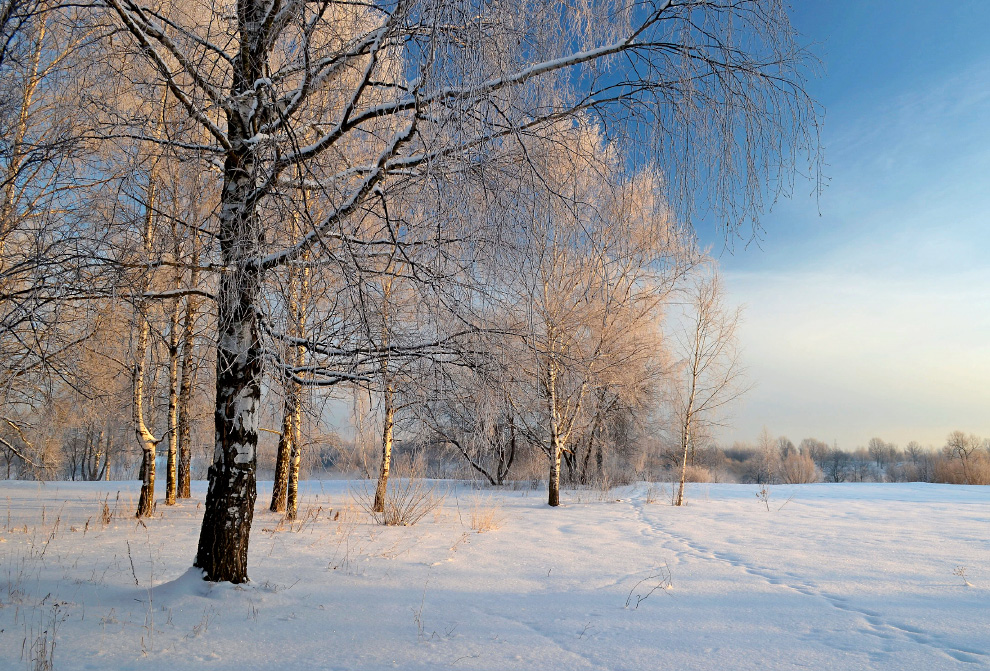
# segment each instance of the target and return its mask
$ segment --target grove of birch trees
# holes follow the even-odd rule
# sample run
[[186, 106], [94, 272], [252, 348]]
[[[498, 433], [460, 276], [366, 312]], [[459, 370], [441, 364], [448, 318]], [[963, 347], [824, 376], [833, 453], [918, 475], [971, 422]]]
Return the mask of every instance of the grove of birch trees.
[[[260, 432], [278, 434], [271, 509], [294, 517], [307, 425], [324, 422], [320, 404], [343, 394], [366, 395], [380, 412], [371, 476], [378, 482], [374, 506], [383, 504], [395, 441], [404, 434], [458, 454], [478, 477], [500, 485], [523, 458], [541, 462], [550, 506], [558, 505], [561, 481], [589, 482], [642, 416], [676, 416], [684, 363], [665, 316], [712, 266], [695, 238], [694, 222], [717, 226], [726, 241], [755, 234], [760, 213], [790, 187], [795, 170], [816, 171], [818, 110], [802, 88], [811, 64], [791, 26], [782, 0], [543, 1], [411, 0], [359, 3], [330, 0], [98, 0], [65, 4], [52, 0], [0, 0], [0, 402], [0, 445], [8, 464], [42, 478], [67, 467], [55, 446], [72, 444], [72, 477], [109, 477], [128, 451], [141, 450], [139, 517], [154, 512], [157, 463], [165, 467], [164, 505], [189, 496], [195, 463], [208, 463], [208, 490], [195, 562], [209, 581], [244, 582], [257, 489]], [[670, 435], [688, 432], [681, 410]]]

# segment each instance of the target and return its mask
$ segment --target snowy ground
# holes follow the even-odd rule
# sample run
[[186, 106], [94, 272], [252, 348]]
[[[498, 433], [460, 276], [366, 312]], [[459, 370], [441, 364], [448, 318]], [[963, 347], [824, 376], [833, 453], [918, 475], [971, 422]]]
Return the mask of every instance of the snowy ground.
[[[205, 584], [190, 567], [197, 539], [204, 488], [199, 482], [192, 500], [159, 511], [145, 526], [130, 518], [137, 496], [137, 483], [52, 483], [0, 482], [0, 504], [8, 507], [0, 532], [0, 669], [32, 669], [54, 642], [54, 669], [325, 669], [646, 670], [889, 669], [898, 671], [990, 668], [990, 488], [931, 485], [813, 485], [772, 487], [765, 504], [752, 485], [697, 485], [689, 488], [688, 507], [672, 508], [657, 487], [642, 485], [610, 491], [568, 491], [559, 510], [545, 507], [543, 491], [476, 491], [464, 485], [450, 491], [442, 508], [412, 528], [375, 527], [352, 498], [366, 483], [306, 482], [300, 522], [288, 528], [259, 504], [251, 546], [249, 584], [240, 587]], [[480, 534], [470, 528], [472, 512], [494, 510], [502, 520], [498, 528]], [[104, 526], [99, 515], [106, 496], [120, 514]], [[269, 493], [262, 485], [258, 502], [266, 504]]]

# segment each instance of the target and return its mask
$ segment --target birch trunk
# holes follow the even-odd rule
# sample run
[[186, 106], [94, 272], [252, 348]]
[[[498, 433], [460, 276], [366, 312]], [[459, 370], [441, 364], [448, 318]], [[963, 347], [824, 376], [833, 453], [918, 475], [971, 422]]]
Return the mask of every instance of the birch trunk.
[[288, 487], [288, 480], [293, 439], [294, 435], [292, 423], [293, 414], [291, 408], [292, 403], [291, 399], [292, 393], [290, 389], [291, 381], [286, 380], [285, 398], [283, 412], [282, 426], [277, 451], [272, 496], [270, 507], [270, 512], [285, 512]]
[[133, 422], [136, 436], [142, 451], [142, 461], [140, 470], [141, 488], [136, 518], [150, 517], [154, 510], [155, 462], [157, 441], [144, 423], [143, 408], [145, 367], [150, 327], [147, 320], [138, 312], [137, 317], [140, 321], [135, 365], [133, 375], [133, 395], [132, 404]]
[[[295, 519], [298, 507], [298, 485], [300, 470], [302, 442], [301, 430], [302, 384], [290, 380], [291, 396], [291, 425], [292, 437], [289, 458], [286, 515], [288, 519]], [[306, 306], [305, 302], [309, 289], [309, 268], [302, 268], [299, 273], [296, 298], [292, 315], [294, 332], [298, 338], [304, 338], [306, 330]], [[305, 346], [297, 345], [294, 349], [293, 361], [295, 366], [300, 367], [305, 363]], [[303, 255], [303, 261], [307, 261], [308, 255]]]
[[95, 451], [93, 463], [90, 472], [90, 476], [88, 479], [92, 481], [101, 480], [103, 474], [100, 468], [104, 455], [102, 449], [103, 432], [101, 432], [97, 437], [95, 443]]
[[560, 498], [559, 494], [560, 490], [561, 449], [556, 436], [551, 436], [551, 448], [550, 471], [548, 487], [548, 505], [552, 507], [557, 507], [560, 503]]
[[[156, 449], [158, 441], [146, 426], [143, 407], [145, 374], [150, 332], [150, 325], [147, 316], [143, 314], [144, 300], [139, 297], [135, 304], [135, 318], [139, 325], [132, 385], [132, 417], [135, 433], [142, 452], [142, 461], [140, 470], [141, 488], [136, 518], [150, 517], [154, 511], [155, 465]], [[153, 214], [156, 201], [156, 185], [154, 172], [150, 175], [146, 195], [144, 230], [144, 249], [146, 256], [150, 261], [152, 250], [152, 240]], [[146, 276], [141, 285], [142, 295], [147, 292], [151, 279]]]
[[[390, 473], [390, 464], [393, 441], [395, 408], [394, 402], [395, 388], [391, 375], [388, 358], [381, 363], [381, 372], [383, 387], [384, 420], [382, 434], [382, 456], [372, 512], [384, 512], [387, 489], [387, 483]], [[390, 322], [390, 304], [392, 284], [392, 280], [387, 277], [383, 280], [382, 308], [381, 343], [382, 348], [387, 348], [391, 345]]]
[[690, 442], [690, 420], [683, 423], [680, 439], [681, 439], [682, 459], [678, 493], [676, 498], [675, 505], [679, 506], [683, 505], [684, 492], [686, 477], [686, 468], [688, 460], [688, 446]]
[[[255, 209], [250, 197], [256, 184], [253, 152], [244, 141], [249, 136], [242, 131], [225, 161], [219, 220], [221, 258], [226, 271], [221, 275], [217, 303], [218, 328], [214, 458], [209, 470], [209, 486], [195, 565], [204, 571], [206, 581], [240, 583], [248, 581], [247, 566], [249, 539], [256, 497], [257, 430], [261, 388], [261, 360], [257, 308], [263, 271], [249, 260], [257, 253], [260, 233]], [[233, 84], [235, 94], [262, 76], [261, 68]], [[233, 126], [237, 115], [230, 114], [229, 121]]]
[[[279, 444], [276, 467], [276, 478], [271, 509], [276, 512], [276, 505], [280, 503], [280, 510], [285, 511], [287, 519], [295, 519], [298, 507], [298, 484], [302, 449], [301, 430], [302, 385], [286, 375], [286, 401], [284, 406], [283, 429]], [[289, 285], [289, 334], [301, 339], [305, 337], [306, 327], [306, 313], [305, 300], [309, 286], [309, 269], [303, 268], [296, 271], [290, 268]], [[301, 367], [305, 362], [305, 347], [297, 344], [292, 349], [291, 362], [294, 367]]]
[[106, 440], [103, 474], [102, 480], [110, 481], [111, 455], [112, 444], [110, 435], [108, 433]]
[[[194, 333], [197, 305], [193, 296], [187, 296], [183, 325], [181, 352], [181, 371], [179, 387], [177, 433], [178, 464], [177, 469], [177, 497], [187, 499], [191, 497], [191, 435], [190, 406], [195, 379], [196, 365], [194, 356], [195, 340]], [[199, 273], [196, 268], [199, 263], [199, 251], [195, 237], [193, 241], [192, 269], [190, 279], [190, 286], [194, 288], [198, 287]]]
[[169, 349], [169, 392], [168, 415], [168, 447], [166, 469], [166, 490], [165, 505], [175, 505], [177, 497], [178, 418], [179, 396], [179, 370], [180, 366], [179, 351], [180, 302], [177, 298], [174, 303], [170, 322]]
[[257, 180], [254, 137], [262, 121], [256, 113], [260, 100], [256, 84], [268, 75], [268, 45], [261, 34], [272, 5], [256, 0], [238, 0], [237, 7], [239, 50], [232, 62], [230, 100], [238, 102], [227, 109], [226, 148], [218, 222], [221, 259], [225, 271], [221, 274], [216, 302], [218, 335], [216, 368], [215, 449], [209, 472], [209, 485], [195, 565], [203, 570], [206, 581], [240, 583], [248, 580], [247, 565], [249, 541], [256, 497], [256, 476], [259, 408], [261, 391], [262, 360], [257, 313], [264, 269], [257, 261], [262, 245], [262, 231], [257, 212], [256, 190]]
[[[271, 512], [286, 512], [289, 478], [294, 441], [294, 426], [296, 386], [289, 375], [284, 375], [284, 395], [282, 430], [279, 439], [276, 457], [272, 496], [270, 507]], [[288, 272], [287, 290], [288, 312], [288, 323], [287, 334], [291, 337], [302, 337], [298, 331], [298, 305], [295, 268], [289, 267]], [[295, 360], [295, 350], [293, 346], [291, 359]]]
[[387, 484], [390, 472], [390, 464], [393, 441], [395, 408], [394, 403], [394, 389], [389, 385], [385, 390], [383, 401], [385, 411], [382, 438], [382, 457], [373, 510], [375, 512], [384, 512]]
[[295, 388], [293, 396], [293, 403], [291, 427], [292, 436], [289, 463], [287, 490], [286, 519], [292, 520], [296, 518], [298, 507], [298, 487], [301, 458], [301, 389], [294, 383]]
[[707, 302], [702, 301], [699, 306], [694, 327], [689, 373], [690, 377], [688, 391], [683, 410], [680, 435], [682, 458], [681, 470], [678, 493], [675, 502], [676, 507], [683, 505], [687, 463], [691, 436], [692, 425], [694, 418], [698, 384], [702, 369], [702, 354], [704, 347], [706, 325], [709, 323]]
[[560, 499], [559, 495], [562, 448], [560, 437], [560, 431], [556, 389], [557, 373], [555, 363], [552, 359], [548, 362], [547, 377], [547, 399], [549, 406], [550, 430], [550, 471], [548, 483], [548, 505], [552, 507], [559, 507]]

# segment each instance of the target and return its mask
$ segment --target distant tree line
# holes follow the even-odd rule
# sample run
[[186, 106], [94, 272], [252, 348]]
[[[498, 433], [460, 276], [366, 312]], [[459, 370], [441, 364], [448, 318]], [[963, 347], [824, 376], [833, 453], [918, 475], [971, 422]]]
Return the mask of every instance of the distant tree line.
[[866, 445], [848, 449], [813, 438], [805, 438], [796, 445], [786, 437], [773, 438], [765, 429], [753, 444], [737, 442], [730, 447], [722, 448], [712, 445], [699, 449], [693, 479], [704, 482], [749, 482], [761, 484], [798, 484], [820, 482], [930, 482], [979, 485], [990, 484], [990, 440], [960, 431], [951, 432], [942, 447], [923, 446], [913, 440], [902, 448], [875, 436]]
[[[990, 439], [954, 430], [941, 447], [923, 446], [914, 440], [902, 447], [875, 437], [866, 445], [848, 449], [809, 437], [796, 444], [786, 437], [774, 437], [765, 429], [753, 443], [738, 442], [722, 448], [702, 434], [689, 447], [686, 468], [676, 426], [664, 425], [657, 415], [625, 407], [577, 433], [577, 447], [562, 460], [561, 484], [566, 487], [608, 487], [642, 481], [677, 483], [683, 474], [686, 482], [775, 484], [920, 482], [979, 485], [990, 485]], [[545, 487], [545, 455], [539, 442], [503, 421], [481, 427], [482, 435], [438, 433], [436, 425], [411, 416], [401, 422], [393, 448], [393, 469], [402, 477], [474, 480], [493, 487], [526, 482]], [[40, 471], [18, 456], [29, 446], [6, 432], [0, 443], [0, 479], [125, 480], [138, 477], [142, 454], [133, 446], [131, 425], [122, 415], [94, 419], [88, 412], [62, 414], [66, 429], [47, 438], [43, 458], [49, 466]], [[303, 414], [301, 477], [339, 477], [378, 478], [381, 437], [359, 428], [373, 414], [366, 401], [364, 411], [351, 418], [358, 426], [357, 434], [345, 438], [334, 431], [320, 433], [321, 417]], [[275, 478], [280, 435], [272, 433], [260, 439], [259, 470], [262, 478]], [[210, 455], [202, 448], [193, 456], [193, 478], [204, 478]], [[275, 404], [266, 410], [272, 421], [278, 417]], [[197, 425], [196, 433], [208, 428]]]

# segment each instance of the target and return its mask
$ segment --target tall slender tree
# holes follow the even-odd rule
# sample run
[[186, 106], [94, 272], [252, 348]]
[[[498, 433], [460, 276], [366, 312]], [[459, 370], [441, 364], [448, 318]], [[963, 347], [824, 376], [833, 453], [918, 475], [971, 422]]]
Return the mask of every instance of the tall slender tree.
[[[199, 299], [192, 292], [186, 296], [182, 326], [179, 390], [177, 413], [177, 449], [178, 453], [177, 476], [177, 498], [191, 498], [191, 405], [196, 376], [196, 346], [195, 329]], [[199, 287], [199, 250], [198, 237], [194, 232], [191, 242], [193, 248], [191, 258], [190, 287]]]
[[286, 292], [287, 330], [290, 339], [287, 345], [289, 351], [285, 359], [288, 365], [283, 369], [283, 404], [281, 429], [277, 450], [272, 499], [270, 509], [274, 512], [284, 512], [287, 519], [295, 519], [298, 506], [298, 484], [302, 445], [302, 427], [303, 383], [296, 377], [286, 371], [301, 369], [305, 365], [306, 349], [305, 344], [307, 335], [306, 326], [310, 284], [309, 279], [310, 271], [303, 257], [301, 264], [288, 267]]
[[678, 371], [671, 379], [673, 387], [673, 404], [679, 449], [680, 473], [678, 490], [674, 501], [676, 506], [683, 505], [689, 455], [696, 434], [718, 423], [725, 406], [747, 390], [742, 381], [743, 370], [738, 357], [737, 331], [742, 312], [725, 306], [725, 298], [719, 277], [716, 273], [695, 283], [689, 305], [690, 309], [678, 339], [683, 358]]
[[[141, 488], [136, 517], [149, 517], [154, 513], [156, 466], [156, 450], [161, 438], [154, 435], [146, 423], [145, 406], [146, 391], [145, 384], [151, 325], [147, 311], [149, 302], [145, 297], [150, 287], [150, 275], [145, 275], [134, 302], [134, 317], [136, 328], [132, 390], [132, 414], [134, 431], [142, 453], [140, 472]], [[149, 174], [144, 196], [144, 212], [142, 230], [142, 246], [146, 259], [150, 259], [153, 251], [153, 237], [158, 184], [154, 169]]]
[[611, 148], [591, 125], [577, 124], [556, 134], [564, 142], [532, 143], [526, 154], [543, 179], [508, 191], [522, 207], [509, 216], [517, 218], [518, 239], [506, 249], [497, 262], [504, 265], [498, 285], [519, 335], [517, 347], [522, 361], [516, 378], [531, 388], [532, 405], [517, 411], [533, 443], [541, 445], [549, 460], [548, 501], [551, 506], [559, 505], [562, 460], [576, 451], [577, 438], [594, 424], [595, 412], [588, 412], [596, 390], [619, 382], [619, 368], [650, 359], [653, 351], [648, 342], [649, 331], [656, 330], [667, 294], [699, 258], [688, 236], [672, 219], [653, 178], [643, 172], [627, 176]]

